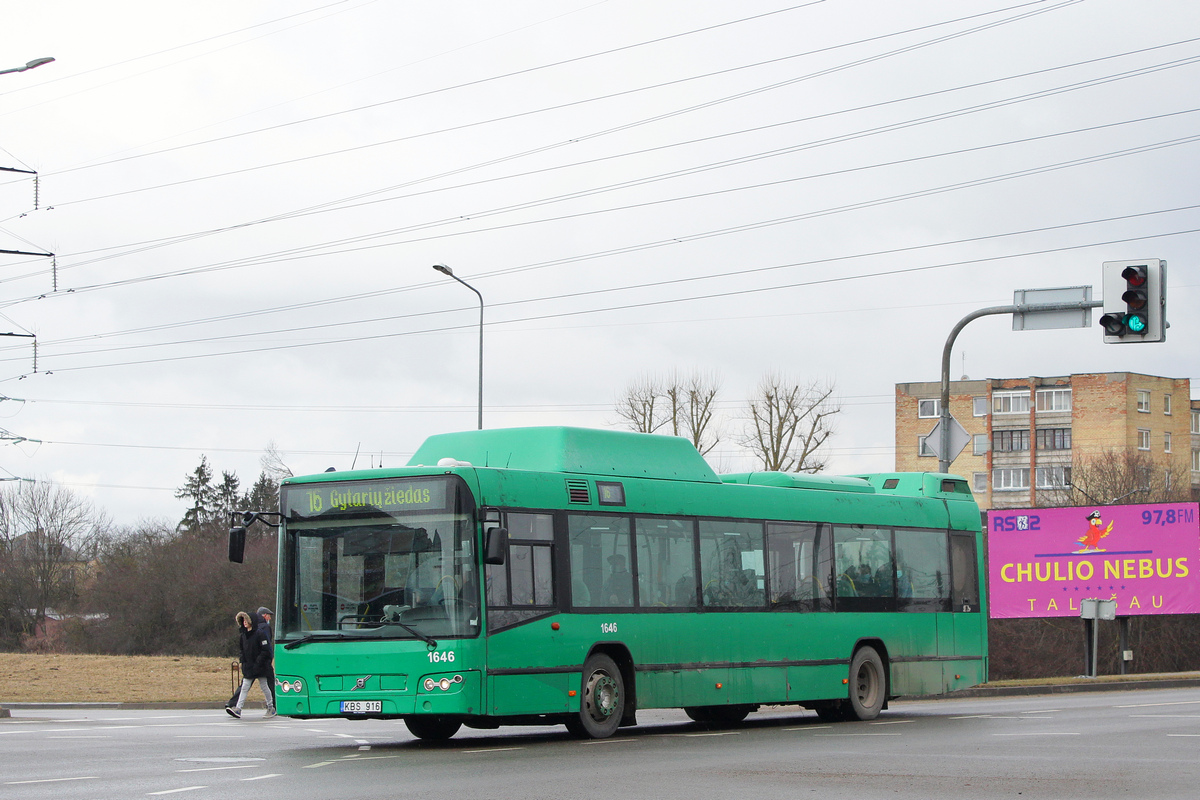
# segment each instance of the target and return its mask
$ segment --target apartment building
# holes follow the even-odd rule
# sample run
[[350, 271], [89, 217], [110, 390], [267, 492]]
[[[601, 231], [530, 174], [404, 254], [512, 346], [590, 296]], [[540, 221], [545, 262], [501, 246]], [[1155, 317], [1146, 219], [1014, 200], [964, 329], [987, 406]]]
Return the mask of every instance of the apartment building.
[[[1200, 495], [1200, 401], [1191, 400], [1190, 380], [1123, 372], [957, 381], [950, 384], [950, 413], [972, 435], [972, 441], [952, 463], [950, 472], [968, 477], [981, 508], [1030, 507], [1053, 491], [1060, 499], [1075, 460], [1115, 450], [1136, 449], [1169, 466], [1173, 475], [1190, 476], [1193, 496]], [[897, 471], [937, 471], [937, 458], [925, 443], [941, 412], [939, 382], [897, 384], [895, 408], [896, 466]]]

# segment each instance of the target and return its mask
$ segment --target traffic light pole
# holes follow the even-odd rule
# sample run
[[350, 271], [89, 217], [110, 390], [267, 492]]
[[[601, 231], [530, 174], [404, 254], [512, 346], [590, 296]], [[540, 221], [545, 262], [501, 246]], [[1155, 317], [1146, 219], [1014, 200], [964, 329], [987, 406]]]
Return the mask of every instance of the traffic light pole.
[[976, 319], [991, 315], [1082, 310], [1103, 307], [1103, 301], [1078, 301], [1076, 302], [1029, 304], [1018, 304], [983, 308], [968, 314], [954, 326], [944, 346], [941, 367], [940, 432], [940, 440], [938, 446], [939, 472], [948, 473], [953, 458], [950, 454], [951, 416], [949, 408], [950, 390], [950, 368], [952, 348], [957, 336], [966, 325]]

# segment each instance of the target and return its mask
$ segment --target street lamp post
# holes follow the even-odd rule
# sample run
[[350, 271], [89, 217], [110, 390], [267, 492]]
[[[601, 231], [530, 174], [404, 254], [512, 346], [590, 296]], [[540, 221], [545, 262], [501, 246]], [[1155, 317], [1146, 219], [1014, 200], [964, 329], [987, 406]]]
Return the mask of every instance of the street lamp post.
[[475, 293], [479, 300], [480, 308], [479, 333], [478, 382], [478, 429], [483, 430], [483, 372], [484, 358], [483, 354], [484, 332], [484, 302], [482, 296], [478, 290], [454, 274], [448, 266], [441, 264], [434, 264], [433, 269], [450, 277]]
[[56, 60], [52, 57], [42, 57], [30, 61], [20, 67], [6, 69], [0, 70], [0, 74], [5, 74], [19, 72], [23, 72], [54, 61]]

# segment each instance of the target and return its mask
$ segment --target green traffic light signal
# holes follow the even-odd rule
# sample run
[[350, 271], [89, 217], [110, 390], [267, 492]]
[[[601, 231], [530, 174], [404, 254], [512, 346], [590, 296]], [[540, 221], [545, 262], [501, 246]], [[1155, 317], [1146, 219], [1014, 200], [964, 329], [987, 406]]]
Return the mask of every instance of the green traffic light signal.
[[1167, 324], [1165, 318], [1166, 263], [1159, 258], [1137, 261], [1110, 261], [1103, 264], [1104, 293], [1103, 314], [1100, 321], [1106, 343], [1160, 342], [1164, 340]]

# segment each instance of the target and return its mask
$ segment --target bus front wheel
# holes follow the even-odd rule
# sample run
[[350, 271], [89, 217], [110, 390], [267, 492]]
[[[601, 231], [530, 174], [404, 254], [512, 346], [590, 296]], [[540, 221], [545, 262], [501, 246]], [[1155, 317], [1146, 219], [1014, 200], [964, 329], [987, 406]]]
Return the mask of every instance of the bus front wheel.
[[886, 680], [883, 662], [877, 651], [872, 646], [864, 646], [856, 652], [851, 662], [849, 677], [850, 678], [849, 699], [853, 718], [864, 721], [876, 718], [882, 709], [886, 696]]
[[602, 653], [595, 653], [585, 661], [582, 676], [582, 689], [578, 716], [572, 716], [567, 723], [568, 731], [581, 738], [606, 738], [612, 735], [619, 726], [624, 713], [625, 697], [623, 678], [619, 669], [611, 657]]
[[404, 721], [407, 727], [414, 736], [426, 740], [446, 740], [454, 736], [461, 727], [461, 720], [431, 715], [429, 716], [416, 716], [406, 717]]

